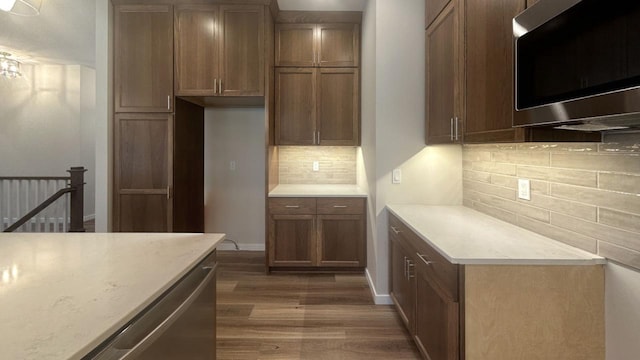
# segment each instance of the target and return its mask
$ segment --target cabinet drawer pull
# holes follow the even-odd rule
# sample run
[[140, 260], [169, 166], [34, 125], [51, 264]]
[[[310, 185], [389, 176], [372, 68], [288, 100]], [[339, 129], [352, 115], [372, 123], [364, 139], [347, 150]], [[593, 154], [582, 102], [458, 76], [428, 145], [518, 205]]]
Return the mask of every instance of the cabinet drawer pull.
[[222, 95], [222, 79], [219, 79], [218, 85], [219, 87], [219, 94]]
[[300, 206], [298, 205], [285, 205], [285, 208], [300, 208]]
[[167, 110], [171, 110], [171, 97], [169, 94], [167, 97]]
[[421, 254], [417, 253], [416, 253], [419, 258], [427, 265], [430, 265], [434, 263], [435, 262], [430, 260], [425, 256]]
[[454, 117], [450, 118], [450, 138], [452, 142], [454, 139], [454, 120], [453, 118]]
[[398, 229], [393, 226], [390, 227], [391, 229], [396, 235], [400, 233], [402, 231], [396, 230]]
[[217, 81], [218, 81], [216, 77], [214, 80], [214, 82], [213, 93], [216, 94], [217, 94], [217, 86], [218, 88]]
[[407, 269], [408, 271], [407, 262], [407, 258], [408, 257], [404, 256], [404, 276], [406, 279], [408, 275]]
[[347, 208], [347, 206], [345, 205], [335, 205], [332, 207], [337, 208]]

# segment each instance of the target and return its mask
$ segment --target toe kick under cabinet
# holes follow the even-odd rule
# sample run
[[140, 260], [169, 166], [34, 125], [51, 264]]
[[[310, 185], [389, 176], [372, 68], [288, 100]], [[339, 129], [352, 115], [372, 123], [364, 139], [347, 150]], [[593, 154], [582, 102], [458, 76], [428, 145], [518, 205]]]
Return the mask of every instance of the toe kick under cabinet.
[[365, 199], [346, 197], [280, 197], [271, 197], [269, 201], [267, 257], [269, 270], [302, 271], [361, 271], [366, 265], [366, 236]]
[[390, 294], [398, 312], [424, 358], [430, 360], [447, 360], [470, 359], [476, 360], [557, 359], [569, 360], [604, 359], [604, 275], [602, 266], [566, 265], [455, 264], [449, 261], [394, 215], [389, 213], [390, 265]]

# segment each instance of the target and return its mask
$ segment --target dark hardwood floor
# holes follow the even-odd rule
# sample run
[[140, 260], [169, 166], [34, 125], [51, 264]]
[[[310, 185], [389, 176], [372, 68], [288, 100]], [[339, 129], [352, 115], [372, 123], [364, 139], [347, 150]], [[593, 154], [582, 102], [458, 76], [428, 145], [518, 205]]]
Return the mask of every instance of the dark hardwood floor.
[[220, 252], [218, 254], [219, 267], [217, 291], [217, 360], [272, 359], [325, 359], [329, 360], [352, 359], [421, 359], [393, 306], [374, 306], [366, 279], [363, 274], [265, 274], [264, 252]]

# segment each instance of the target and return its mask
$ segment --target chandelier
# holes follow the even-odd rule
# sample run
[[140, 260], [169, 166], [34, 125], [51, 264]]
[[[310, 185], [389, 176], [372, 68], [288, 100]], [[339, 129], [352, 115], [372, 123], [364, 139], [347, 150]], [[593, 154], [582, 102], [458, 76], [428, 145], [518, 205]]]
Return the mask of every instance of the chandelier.
[[11, 58], [11, 54], [4, 52], [0, 52], [0, 75], [9, 78], [14, 78], [19, 77], [22, 75], [20, 71], [20, 62], [13, 58]]
[[0, 0], [0, 10], [11, 13], [16, 15], [25, 16], [35, 16], [39, 14], [42, 0]]

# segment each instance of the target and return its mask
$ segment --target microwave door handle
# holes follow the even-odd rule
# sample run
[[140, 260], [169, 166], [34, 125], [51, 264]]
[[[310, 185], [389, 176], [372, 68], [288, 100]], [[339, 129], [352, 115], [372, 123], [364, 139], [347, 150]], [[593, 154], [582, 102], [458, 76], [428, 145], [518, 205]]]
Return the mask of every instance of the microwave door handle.
[[[117, 343], [128, 343], [128, 338], [125, 330], [122, 338], [118, 339], [112, 346], [116, 348], [114, 351], [121, 353], [125, 351], [127, 352], [118, 359], [123, 360], [131, 360], [135, 359], [155, 341], [186, 311], [187, 311], [207, 286], [215, 277], [217, 265], [216, 263], [215, 265], [202, 267], [201, 268], [208, 271], [208, 273], [205, 277], [185, 300], [165, 319], [155, 328], [149, 332], [146, 336], [132, 347], [128, 349], [117, 349]], [[149, 311], [153, 312], [153, 308]]]

